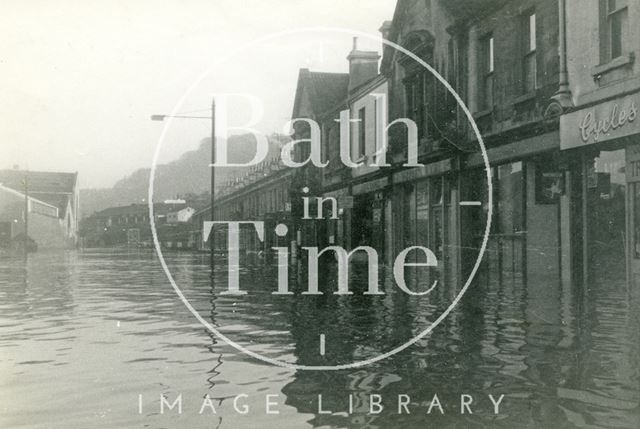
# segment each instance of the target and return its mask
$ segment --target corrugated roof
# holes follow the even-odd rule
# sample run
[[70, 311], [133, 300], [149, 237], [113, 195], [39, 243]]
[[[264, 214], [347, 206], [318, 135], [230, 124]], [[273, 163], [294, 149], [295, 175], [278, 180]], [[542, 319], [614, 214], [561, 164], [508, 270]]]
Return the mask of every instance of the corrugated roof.
[[[95, 213], [91, 217], [102, 217], [126, 215], [147, 214], [149, 210], [148, 204], [130, 204], [132, 205], [111, 207]], [[176, 204], [154, 203], [154, 215], [161, 215], [188, 207], [187, 204]]]
[[77, 173], [32, 171], [20, 170], [0, 170], [0, 184], [6, 187], [20, 192], [24, 192], [24, 179], [27, 179], [29, 196], [37, 199], [57, 207], [60, 219], [65, 217], [69, 199], [74, 195], [77, 179]]

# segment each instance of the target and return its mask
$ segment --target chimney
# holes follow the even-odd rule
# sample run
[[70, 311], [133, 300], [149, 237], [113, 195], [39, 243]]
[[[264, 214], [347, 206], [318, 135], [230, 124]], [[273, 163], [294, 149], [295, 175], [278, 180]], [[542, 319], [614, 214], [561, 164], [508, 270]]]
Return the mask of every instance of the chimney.
[[377, 51], [361, 51], [357, 49], [357, 37], [353, 37], [353, 48], [347, 58], [349, 62], [349, 83], [348, 88], [349, 94], [358, 87], [374, 78], [378, 75], [378, 60], [381, 58]]
[[[380, 68], [380, 72], [384, 74], [388, 73], [389, 64], [393, 55], [393, 49], [389, 46], [382, 42], [382, 59]], [[383, 23], [379, 29], [382, 39], [386, 40], [388, 41], [391, 35], [391, 31], [393, 23], [387, 20], [383, 22]]]
[[[392, 25], [392, 21], [387, 21], [382, 22], [384, 23], [382, 25], [379, 29], [380, 34], [381, 32], [381, 37], [386, 40], [388, 40], [390, 32]], [[383, 47], [385, 46], [383, 43]]]

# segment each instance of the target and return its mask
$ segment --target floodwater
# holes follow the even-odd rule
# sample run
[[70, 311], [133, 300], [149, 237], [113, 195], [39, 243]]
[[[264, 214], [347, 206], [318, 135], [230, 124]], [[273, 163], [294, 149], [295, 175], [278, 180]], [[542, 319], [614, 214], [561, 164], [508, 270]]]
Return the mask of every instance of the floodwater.
[[[428, 335], [394, 356], [365, 366], [337, 371], [306, 371], [271, 365], [237, 351], [203, 327], [177, 297], [152, 250], [90, 250], [73, 252], [31, 254], [27, 260], [0, 258], [0, 427], [5, 428], [355, 428], [640, 428], [640, 324], [636, 290], [629, 290], [617, 271], [584, 287], [548, 282], [528, 284], [519, 277], [483, 272], [451, 313]], [[304, 288], [292, 278], [289, 283], [293, 295], [275, 295], [277, 268], [264, 260], [244, 261], [239, 273], [243, 296], [222, 295], [227, 285], [227, 267], [219, 260], [212, 286], [206, 254], [174, 253], [165, 256], [177, 284], [199, 314], [233, 341], [262, 356], [298, 365], [339, 365], [373, 358], [405, 343], [430, 326], [455, 298], [459, 286], [443, 285], [420, 299], [399, 291], [383, 273], [383, 295], [366, 295], [366, 270], [352, 269], [352, 295], [334, 295], [335, 277], [331, 268], [321, 270], [320, 289], [329, 292], [322, 295], [300, 295]], [[503, 395], [497, 415], [492, 403]], [[461, 409], [461, 398], [472, 403]], [[321, 334], [325, 340], [323, 355], [320, 344]]]

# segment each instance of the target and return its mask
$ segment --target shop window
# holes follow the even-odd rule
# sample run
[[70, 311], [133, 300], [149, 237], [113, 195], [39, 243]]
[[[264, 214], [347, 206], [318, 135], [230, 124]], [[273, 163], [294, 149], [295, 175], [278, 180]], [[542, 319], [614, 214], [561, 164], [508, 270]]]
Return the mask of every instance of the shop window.
[[430, 216], [431, 220], [430, 230], [431, 236], [430, 244], [432, 249], [436, 255], [438, 259], [442, 259], [443, 251], [443, 181], [441, 177], [436, 179], [432, 180], [430, 190], [430, 200], [431, 212]]
[[[601, 274], [618, 271], [619, 264], [624, 260], [625, 237], [626, 231], [626, 204], [627, 186], [625, 172], [625, 149], [610, 151], [600, 151], [598, 155], [588, 162], [586, 168], [587, 205], [588, 245], [592, 268]], [[630, 189], [630, 197], [634, 196], [634, 190]]]
[[494, 37], [490, 34], [480, 40], [480, 67], [481, 93], [479, 99], [480, 110], [487, 110], [492, 108], [493, 104], [494, 70]]
[[411, 246], [416, 245], [416, 225], [417, 227], [416, 218], [416, 185], [407, 185], [404, 190], [403, 207], [402, 214], [403, 220], [404, 246], [405, 248]]
[[634, 240], [633, 247], [633, 255], [635, 259], [640, 259], [640, 184], [638, 183], [633, 184], [634, 189], [633, 196], [633, 214], [634, 212], [633, 221], [633, 236]]
[[429, 245], [429, 204], [428, 181], [421, 181], [415, 186], [417, 187], [416, 194], [416, 219], [417, 223], [416, 227], [417, 239], [416, 241], [418, 245], [427, 246]]
[[524, 92], [527, 93], [535, 90], [537, 85], [537, 71], [536, 50], [537, 46], [536, 37], [536, 13], [529, 13], [524, 16], [523, 23], [524, 36], [523, 39], [524, 54], [523, 61], [523, 74]]
[[524, 215], [525, 196], [524, 189], [524, 178], [522, 162], [517, 162], [497, 166], [494, 171], [494, 203], [496, 204], [494, 225], [496, 233], [508, 235], [523, 232], [525, 228]]

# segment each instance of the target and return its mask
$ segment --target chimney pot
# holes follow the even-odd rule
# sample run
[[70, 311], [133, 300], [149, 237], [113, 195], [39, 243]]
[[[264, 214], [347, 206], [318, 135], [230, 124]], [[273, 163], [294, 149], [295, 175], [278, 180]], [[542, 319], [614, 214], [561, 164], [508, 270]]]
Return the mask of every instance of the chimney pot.
[[354, 89], [375, 78], [378, 74], [378, 63], [380, 56], [378, 52], [374, 51], [362, 51], [356, 49], [356, 38], [354, 38], [354, 48], [350, 53], [347, 58], [349, 62], [349, 81], [348, 90], [350, 94]]

